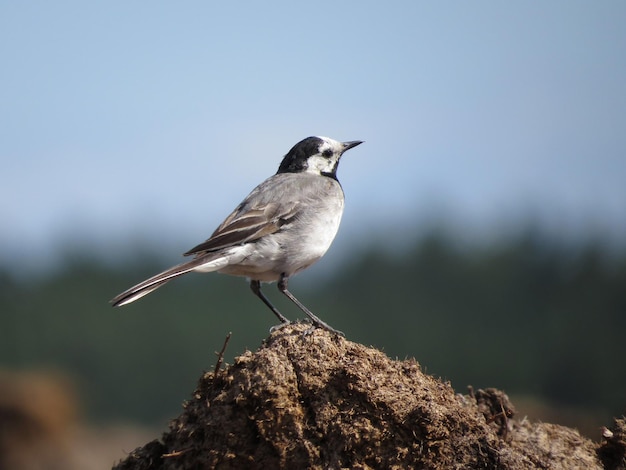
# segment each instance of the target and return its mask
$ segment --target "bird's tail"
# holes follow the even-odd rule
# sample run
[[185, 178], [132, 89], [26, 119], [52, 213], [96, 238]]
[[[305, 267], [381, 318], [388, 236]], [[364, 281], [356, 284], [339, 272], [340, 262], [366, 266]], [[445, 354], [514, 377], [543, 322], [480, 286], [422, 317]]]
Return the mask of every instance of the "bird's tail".
[[172, 267], [132, 287], [113, 298], [110, 302], [114, 307], [122, 306], [131, 303], [152, 292], [165, 284], [169, 281], [174, 278], [195, 270], [210, 271], [218, 270], [221, 266], [220, 260], [221, 256], [209, 256], [207, 255], [199, 257], [187, 262]]

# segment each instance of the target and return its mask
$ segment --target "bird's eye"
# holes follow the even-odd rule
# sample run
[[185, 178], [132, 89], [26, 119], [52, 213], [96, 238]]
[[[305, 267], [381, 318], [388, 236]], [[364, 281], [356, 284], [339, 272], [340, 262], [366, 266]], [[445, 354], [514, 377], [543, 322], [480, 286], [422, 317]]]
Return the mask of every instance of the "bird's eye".
[[322, 154], [324, 157], [329, 158], [331, 157], [333, 152], [332, 151], [331, 149], [325, 149]]

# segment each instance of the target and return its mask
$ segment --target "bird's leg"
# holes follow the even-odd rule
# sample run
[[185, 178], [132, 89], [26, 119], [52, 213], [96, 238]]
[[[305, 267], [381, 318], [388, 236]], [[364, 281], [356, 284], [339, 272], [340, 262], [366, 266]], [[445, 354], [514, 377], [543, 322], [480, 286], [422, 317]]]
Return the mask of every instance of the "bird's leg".
[[345, 336], [343, 332], [336, 330], [320, 319], [304, 306], [288, 289], [288, 277], [283, 273], [280, 278], [278, 282], [278, 290], [286, 296], [302, 310], [312, 321], [315, 326], [322, 328], [330, 332], [337, 334], [341, 336]]
[[281, 322], [285, 324], [290, 323], [289, 320], [280, 313], [277, 308], [276, 309], [262, 292], [261, 289], [260, 281], [256, 280], [251, 280], [250, 285], [252, 292], [263, 301], [266, 306], [270, 308], [272, 312], [276, 315]]

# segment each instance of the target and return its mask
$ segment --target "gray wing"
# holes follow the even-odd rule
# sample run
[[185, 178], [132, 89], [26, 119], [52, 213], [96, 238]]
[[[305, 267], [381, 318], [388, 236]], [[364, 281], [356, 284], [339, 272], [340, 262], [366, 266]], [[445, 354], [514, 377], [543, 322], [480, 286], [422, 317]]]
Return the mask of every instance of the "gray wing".
[[220, 225], [207, 240], [183, 254], [186, 256], [193, 255], [199, 256], [233, 246], [252, 242], [262, 237], [279, 231], [283, 225], [287, 224], [296, 218], [301, 206], [299, 199], [290, 200], [289, 195], [292, 185], [288, 184], [290, 179], [279, 179], [272, 177], [257, 187]]
[[110, 301], [115, 306], [121, 306], [132, 302], [150, 293], [174, 278], [182, 275], [223, 256], [220, 250], [233, 246], [251, 242], [265, 235], [277, 232], [280, 228], [297, 215], [299, 203], [295, 202], [286, 204], [271, 202], [264, 203], [253, 198], [251, 201], [246, 200], [218, 227], [209, 239], [188, 251], [185, 255], [196, 255], [193, 260], [177, 265], [142, 282], [123, 292]]
[[319, 192], [323, 187], [318, 185], [325, 180], [292, 175], [275, 175], [259, 185], [249, 195], [224, 221], [207, 240], [188, 251], [185, 255], [195, 255], [194, 259], [171, 268], [150, 278], [118, 295], [111, 301], [114, 306], [121, 306], [132, 302], [155, 290], [174, 278], [194, 270], [200, 266], [223, 256], [221, 250], [233, 246], [253, 242], [263, 236], [277, 232], [299, 216], [302, 208], [310, 196]]

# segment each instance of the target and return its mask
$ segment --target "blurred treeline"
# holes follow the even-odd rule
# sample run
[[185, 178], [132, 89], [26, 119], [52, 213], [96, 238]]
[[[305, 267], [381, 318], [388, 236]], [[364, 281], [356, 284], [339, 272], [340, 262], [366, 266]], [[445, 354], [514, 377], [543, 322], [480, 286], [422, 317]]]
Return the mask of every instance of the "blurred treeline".
[[[300, 274], [289, 283], [292, 291], [325, 321], [346, 333], [348, 339], [382, 348], [390, 357], [415, 357], [427, 372], [449, 379], [458, 391], [465, 394], [467, 385], [503, 388], [508, 394], [534, 396], [551, 405], [588, 409], [605, 419], [626, 410], [626, 254], [606, 249], [600, 240], [575, 247], [530, 231], [517, 239], [481, 247], [461, 247], [444, 233], [435, 232], [421, 237], [401, 253], [383, 250], [376, 243], [352, 253], [343, 263], [333, 263], [333, 254], [320, 262], [332, 265], [326, 276]], [[89, 418], [101, 421], [132, 421], [161, 425], [179, 413], [181, 403], [188, 397], [203, 370], [210, 370], [229, 330], [233, 335], [226, 354], [227, 363], [246, 349], [256, 349], [275, 322], [274, 316], [250, 292], [244, 280], [216, 274], [186, 276], [131, 305], [113, 310], [107, 301], [120, 291], [169, 265], [157, 256], [139, 256], [123, 267], [75, 253], [54, 273], [30, 282], [12, 276], [7, 266], [0, 274], [0, 368], [60, 371], [74, 380]], [[264, 290], [288, 318], [302, 318], [302, 314], [270, 285]]]

